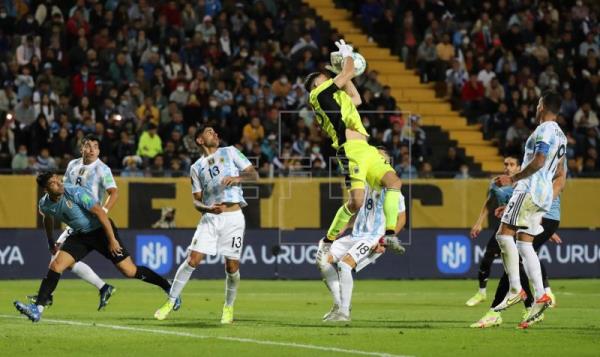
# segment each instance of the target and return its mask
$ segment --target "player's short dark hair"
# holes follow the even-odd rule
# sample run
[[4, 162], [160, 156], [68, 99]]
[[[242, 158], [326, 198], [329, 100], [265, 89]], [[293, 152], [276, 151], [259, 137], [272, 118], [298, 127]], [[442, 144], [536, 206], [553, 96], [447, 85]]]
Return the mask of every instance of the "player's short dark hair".
[[545, 109], [546, 110], [553, 113], [554, 114], [558, 114], [560, 110], [562, 99], [560, 95], [557, 92], [549, 90], [550, 91], [545, 91], [542, 95], [542, 99], [543, 105]]
[[517, 166], [518, 165], [522, 164], [520, 163], [520, 159], [515, 155], [507, 155], [503, 158], [506, 159], [513, 159], [517, 162]]
[[53, 177], [54, 173], [49, 171], [45, 171], [39, 173], [36, 178], [36, 181], [39, 186], [43, 188], [46, 188], [49, 180]]
[[312, 89], [314, 82], [318, 76], [325, 73], [319, 72], [313, 72], [309, 74], [308, 74], [305, 79], [304, 82], [304, 87], [307, 92], [310, 92]]
[[100, 139], [96, 136], [92, 134], [88, 134], [82, 138], [81, 143], [84, 144], [87, 142], [97, 142], [98, 144], [100, 143]]
[[214, 126], [206, 124], [208, 125], [202, 125], [198, 126], [198, 129], [196, 133], [195, 138], [196, 139], [202, 135], [206, 129], [210, 128], [214, 128], [212, 127]]

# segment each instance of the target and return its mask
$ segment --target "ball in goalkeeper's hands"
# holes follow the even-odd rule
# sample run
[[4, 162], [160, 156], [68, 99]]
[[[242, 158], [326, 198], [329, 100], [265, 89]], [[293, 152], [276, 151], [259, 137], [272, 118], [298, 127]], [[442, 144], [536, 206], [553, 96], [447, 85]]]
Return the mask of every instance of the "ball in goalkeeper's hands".
[[[367, 62], [365, 58], [360, 54], [354, 51], [352, 55], [354, 61], [354, 65], [355, 71], [354, 77], [357, 77], [361, 75], [365, 72], [367, 66]], [[343, 64], [343, 58], [339, 52], [332, 52], [330, 56], [331, 65], [326, 66], [327, 69], [337, 74], [341, 72]]]

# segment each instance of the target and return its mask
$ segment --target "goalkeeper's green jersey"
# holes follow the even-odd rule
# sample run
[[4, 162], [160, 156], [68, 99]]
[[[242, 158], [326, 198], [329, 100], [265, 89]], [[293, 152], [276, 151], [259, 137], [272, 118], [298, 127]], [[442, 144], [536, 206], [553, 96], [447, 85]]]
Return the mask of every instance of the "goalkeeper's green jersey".
[[332, 79], [329, 79], [312, 90], [309, 95], [309, 101], [313, 108], [316, 114], [316, 119], [321, 128], [333, 141], [332, 146], [336, 150], [346, 142], [345, 129], [353, 130], [367, 136], [369, 136], [362, 123], [361, 118], [350, 96], [344, 91], [339, 89]]

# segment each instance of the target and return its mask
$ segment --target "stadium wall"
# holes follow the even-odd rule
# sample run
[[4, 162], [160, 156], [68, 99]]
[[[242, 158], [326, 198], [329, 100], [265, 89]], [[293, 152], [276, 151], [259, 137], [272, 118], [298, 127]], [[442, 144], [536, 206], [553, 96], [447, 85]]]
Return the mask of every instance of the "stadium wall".
[[[257, 183], [244, 186], [245, 195], [249, 205], [245, 212], [248, 228], [315, 229], [325, 229], [344, 199], [345, 193], [341, 179], [304, 178], [264, 179]], [[489, 185], [489, 180], [481, 179], [460, 180], [418, 179], [403, 186], [402, 190], [408, 202], [409, 225], [413, 228], [468, 228], [477, 217]], [[191, 188], [188, 178], [116, 178], [120, 193], [117, 205], [111, 210], [110, 215], [119, 228], [148, 229], [160, 218], [162, 207], [168, 206], [176, 209], [175, 225], [179, 228], [195, 228], [200, 214], [193, 209], [191, 202]], [[37, 212], [37, 201], [41, 194], [35, 183], [35, 176], [0, 176], [0, 228], [41, 228], [40, 218]], [[562, 228], [600, 228], [600, 201], [597, 194], [600, 181], [592, 179], [568, 180], [562, 200]]]
[[[401, 232], [401, 237], [407, 248], [406, 254], [400, 257], [387, 253], [373, 265], [358, 273], [358, 278], [375, 279], [446, 278], [476, 278], [478, 265], [483, 255], [488, 238], [494, 233], [490, 230], [483, 231], [480, 238], [474, 241], [467, 237], [468, 230], [415, 229], [410, 232]], [[283, 278], [288, 279], [320, 279], [315, 264], [316, 242], [325, 232], [321, 230], [300, 230], [288, 231], [251, 229], [247, 231], [241, 258], [242, 266], [241, 270], [244, 278], [263, 279]], [[539, 255], [552, 278], [600, 278], [600, 243], [598, 231], [566, 229], [558, 229], [564, 243], [560, 245], [549, 243], [540, 250]], [[145, 265], [167, 277], [173, 277], [178, 266], [186, 258], [186, 250], [194, 231], [187, 229], [166, 230], [120, 230], [120, 236], [137, 264]], [[47, 270], [49, 256], [43, 231], [38, 229], [6, 229], [0, 231], [0, 279], [42, 278]], [[223, 258], [218, 256], [209, 258], [195, 271], [194, 278], [220, 278], [224, 277]], [[101, 277], [112, 278], [121, 277], [111, 263], [93, 252], [85, 260]], [[492, 268], [493, 276], [499, 276], [503, 271], [501, 263], [498, 259]], [[70, 273], [65, 273], [65, 277], [75, 277]]]

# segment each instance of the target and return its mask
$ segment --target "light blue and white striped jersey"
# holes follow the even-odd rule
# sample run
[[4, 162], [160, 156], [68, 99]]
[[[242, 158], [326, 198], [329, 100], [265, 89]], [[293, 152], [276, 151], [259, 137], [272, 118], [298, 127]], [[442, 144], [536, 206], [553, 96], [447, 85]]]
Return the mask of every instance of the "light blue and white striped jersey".
[[525, 152], [522, 167], [527, 167], [534, 157], [537, 152], [544, 153], [546, 158], [543, 167], [528, 178], [518, 181], [516, 186], [515, 191], [526, 192], [530, 192], [533, 203], [545, 211], [549, 211], [553, 200], [553, 195], [552, 182], [560, 162], [565, 157], [567, 142], [566, 137], [556, 122], [552, 121], [548, 121], [539, 125], [527, 140], [525, 147]]
[[223, 178], [228, 176], [233, 177], [239, 176], [240, 172], [252, 165], [250, 161], [236, 148], [232, 146], [218, 148], [212, 155], [200, 157], [191, 167], [190, 172], [192, 187], [192, 193], [202, 192], [202, 203], [208, 206], [218, 203], [238, 203], [243, 207], [248, 206], [243, 196], [243, 191], [240, 185], [230, 186], [226, 187], [221, 184]]
[[547, 211], [543, 217], [544, 218], [553, 220], [560, 221], [561, 211], [561, 203], [560, 194], [557, 198], [552, 201], [552, 204], [550, 209], [548, 212]]
[[68, 183], [86, 188], [92, 192], [93, 196], [98, 202], [102, 203], [106, 194], [106, 190], [117, 187], [110, 168], [99, 159], [88, 165], [84, 165], [82, 157], [69, 162], [63, 179], [64, 183]]
[[[367, 238], [379, 238], [385, 234], [385, 227], [386, 223], [384, 209], [385, 189], [376, 189], [365, 183], [365, 199], [362, 206], [359, 210], [356, 217], [352, 232], [352, 238], [356, 238], [360, 239]], [[400, 193], [400, 198], [398, 203], [399, 207], [399, 213], [405, 211], [405, 197]]]
[[92, 192], [88, 189], [67, 183], [64, 186], [64, 193], [57, 203], [50, 199], [47, 193], [39, 200], [39, 210], [42, 214], [51, 216], [67, 225], [77, 233], [88, 233], [101, 227], [100, 222], [95, 215], [88, 211], [99, 202], [93, 196]]

